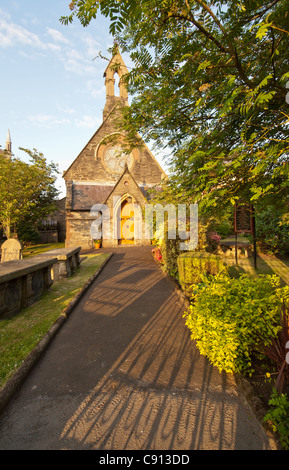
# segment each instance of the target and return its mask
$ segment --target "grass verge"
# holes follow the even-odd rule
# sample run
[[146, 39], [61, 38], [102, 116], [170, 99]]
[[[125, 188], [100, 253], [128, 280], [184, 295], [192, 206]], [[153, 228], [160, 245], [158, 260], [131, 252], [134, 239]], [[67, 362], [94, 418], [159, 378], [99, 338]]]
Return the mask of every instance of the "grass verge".
[[66, 243], [62, 242], [58, 242], [60, 243], [41, 244], [28, 246], [23, 249], [23, 258], [28, 258], [42, 253], [50, 250], [64, 248]]
[[258, 254], [257, 261], [257, 269], [255, 270], [253, 257], [247, 258], [239, 258], [237, 266], [233, 258], [222, 258], [225, 264], [229, 267], [229, 271], [232, 276], [237, 277], [241, 274], [245, 273], [254, 277], [255, 277], [261, 274], [270, 275], [274, 274], [280, 277], [281, 285], [289, 284], [289, 259], [278, 259], [277, 257], [268, 255]]
[[8, 380], [20, 366], [24, 360], [50, 328], [61, 313], [78, 293], [90, 278], [99, 268], [110, 254], [104, 253], [100, 254], [87, 255], [74, 275], [67, 279], [60, 280], [52, 285], [50, 291], [44, 294], [40, 300], [11, 317], [2, 317], [0, 320], [0, 387], [4, 386]]

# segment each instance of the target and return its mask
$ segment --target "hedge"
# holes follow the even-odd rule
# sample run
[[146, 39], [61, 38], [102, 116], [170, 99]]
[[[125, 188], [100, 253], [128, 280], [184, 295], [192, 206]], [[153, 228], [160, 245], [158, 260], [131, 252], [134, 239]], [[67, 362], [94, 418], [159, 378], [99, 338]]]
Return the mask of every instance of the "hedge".
[[221, 272], [227, 272], [227, 267], [219, 256], [206, 252], [186, 252], [178, 256], [177, 263], [178, 267], [179, 279], [180, 284], [185, 292], [190, 293], [192, 290], [192, 286], [201, 282], [202, 282], [204, 275], [215, 275]]

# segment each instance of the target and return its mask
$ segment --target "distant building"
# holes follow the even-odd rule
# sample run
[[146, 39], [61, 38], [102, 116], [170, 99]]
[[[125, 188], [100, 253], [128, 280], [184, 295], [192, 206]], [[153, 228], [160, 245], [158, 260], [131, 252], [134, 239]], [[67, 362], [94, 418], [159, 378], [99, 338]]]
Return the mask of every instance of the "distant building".
[[4, 149], [0, 148], [0, 155], [5, 156], [8, 158], [11, 158], [12, 152], [12, 143], [10, 134], [10, 130], [8, 128], [8, 131], [6, 139], [5, 147]]

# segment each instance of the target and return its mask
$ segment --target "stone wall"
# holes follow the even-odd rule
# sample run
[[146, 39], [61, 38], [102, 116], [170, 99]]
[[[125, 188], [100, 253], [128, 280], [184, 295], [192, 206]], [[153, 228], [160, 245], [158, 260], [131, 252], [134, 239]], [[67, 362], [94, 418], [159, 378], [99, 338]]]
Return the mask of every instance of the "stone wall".
[[41, 260], [33, 258], [22, 260], [10, 261], [0, 264], [0, 316], [7, 314], [13, 314], [28, 306], [39, 299], [45, 291], [49, 289], [53, 282], [51, 275], [51, 270], [57, 259]]
[[74, 212], [68, 211], [66, 218], [66, 234], [65, 247], [81, 246], [82, 249], [92, 249], [94, 245], [93, 244], [93, 240], [90, 234], [91, 223], [93, 222], [94, 218], [90, 216], [90, 212], [86, 211], [72, 211]]
[[[91, 226], [96, 217], [91, 215], [90, 210], [82, 210], [80, 211], [74, 210], [72, 211], [67, 211], [66, 221], [67, 221], [65, 246], [70, 247], [80, 245], [84, 249], [89, 249], [93, 248], [93, 239], [91, 233]], [[129, 171], [127, 169], [124, 173], [105, 202], [111, 214], [110, 221], [110, 228], [111, 236], [113, 235], [114, 223], [112, 215], [113, 213], [113, 209], [114, 197], [118, 198], [122, 201], [130, 196], [133, 204], [137, 204], [140, 208], [144, 208], [147, 201], [140, 187], [136, 183]], [[141, 245], [149, 245], [151, 240], [145, 240], [145, 227], [143, 222], [142, 227], [142, 239], [135, 239], [134, 244]], [[103, 239], [102, 246], [107, 247], [117, 246], [119, 243], [119, 239]]]
[[[114, 186], [119, 179], [119, 175], [114, 175], [107, 170], [103, 165], [102, 160], [97, 151], [100, 143], [107, 137], [115, 132], [115, 128], [108, 119], [99, 129], [73, 163], [64, 175], [65, 182], [95, 182]], [[164, 173], [146, 146], [144, 144], [138, 148], [138, 153], [134, 160], [134, 165], [130, 171], [137, 183], [144, 186], [158, 184], [164, 176]], [[69, 199], [70, 193], [70, 188], [68, 183], [67, 188], [67, 196]]]
[[71, 276], [77, 269], [80, 265], [80, 254], [81, 246], [71, 248], [63, 248], [50, 250], [35, 256], [34, 259], [42, 259], [40, 260], [49, 259], [55, 259], [52, 269], [52, 279], [55, 281], [61, 278], [66, 278]]
[[58, 235], [58, 231], [56, 230], [47, 230], [43, 231], [39, 230], [40, 242], [40, 243], [44, 244], [57, 243], [59, 240]]

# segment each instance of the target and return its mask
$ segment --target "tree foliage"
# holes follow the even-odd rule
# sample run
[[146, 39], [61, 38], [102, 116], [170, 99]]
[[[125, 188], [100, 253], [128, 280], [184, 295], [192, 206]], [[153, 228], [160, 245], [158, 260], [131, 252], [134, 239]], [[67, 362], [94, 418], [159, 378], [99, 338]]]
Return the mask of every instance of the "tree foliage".
[[126, 78], [129, 90], [133, 97], [132, 105], [124, 111], [124, 127], [132, 136], [139, 131], [145, 139], [155, 141], [158, 146], [171, 148], [173, 152], [171, 164], [173, 178], [170, 184], [176, 194], [181, 193], [200, 203], [200, 208], [206, 210], [242, 199], [261, 205], [270, 204], [288, 204], [288, 106], [287, 83], [289, 79], [288, 58], [289, 34], [288, 30], [289, 0], [241, 0], [237, 1], [167, 0], [100, 0], [75, 0], [70, 4], [71, 16], [62, 19], [63, 23], [71, 22], [76, 16], [85, 27], [99, 13], [111, 19], [110, 30], [122, 50], [129, 53], [135, 65]]
[[35, 225], [38, 221], [46, 217], [55, 210], [54, 202], [58, 194], [55, 184], [57, 169], [53, 163], [48, 164], [43, 155], [35, 150], [21, 149], [29, 155], [31, 163], [27, 163], [18, 158], [5, 156], [0, 154], [0, 223], [2, 226], [6, 237], [10, 238], [13, 230], [17, 231], [21, 223], [28, 219], [31, 226]]

